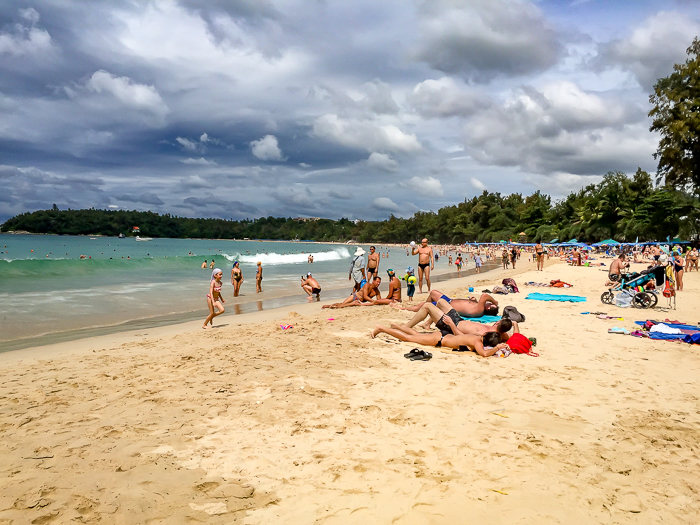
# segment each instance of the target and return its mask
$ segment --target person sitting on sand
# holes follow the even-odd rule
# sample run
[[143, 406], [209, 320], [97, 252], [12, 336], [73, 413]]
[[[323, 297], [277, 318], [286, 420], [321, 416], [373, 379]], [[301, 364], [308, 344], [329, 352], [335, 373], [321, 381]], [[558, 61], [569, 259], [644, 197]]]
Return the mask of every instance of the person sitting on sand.
[[329, 305], [323, 305], [322, 308], [330, 308], [334, 309], [355, 306], [370, 306], [374, 305], [375, 299], [381, 299], [381, 295], [379, 291], [379, 286], [381, 283], [381, 277], [377, 277], [364, 285], [360, 291], [354, 292], [342, 302]]
[[496, 332], [488, 332], [482, 335], [465, 334], [461, 335], [445, 335], [440, 332], [422, 333], [416, 331], [410, 328], [402, 327], [398, 325], [392, 325], [392, 328], [387, 328], [377, 325], [370, 335], [373, 339], [380, 333], [385, 333], [405, 342], [409, 342], [427, 346], [432, 346], [436, 348], [449, 348], [461, 352], [474, 351], [483, 357], [489, 357], [496, 353], [498, 350], [507, 348], [507, 343], [500, 343], [501, 335]]
[[412, 319], [402, 326], [407, 328], [411, 328], [422, 321], [426, 320], [422, 327], [428, 330], [434, 322], [437, 329], [444, 334], [451, 334], [458, 335], [465, 334], [482, 335], [488, 332], [497, 331], [501, 336], [501, 341], [506, 342], [509, 338], [509, 332], [512, 328], [514, 333], [520, 333], [518, 324], [506, 318], [502, 319], [491, 325], [465, 320], [464, 320], [447, 301], [440, 299], [436, 305], [429, 303], [425, 303]]
[[[401, 281], [396, 277], [393, 269], [388, 269], [387, 273], [389, 277], [389, 289], [387, 298], [383, 298], [379, 297], [373, 300], [371, 304], [363, 304], [364, 306], [375, 305], [389, 305], [402, 302], [401, 295]], [[375, 276], [375, 280], [381, 278]]]
[[308, 272], [305, 280], [302, 276], [301, 282], [301, 286], [308, 295], [310, 300], [312, 299], [312, 295], [316, 294], [318, 299], [320, 298], [321, 288], [320, 284], [313, 278], [311, 273]]
[[[446, 300], [462, 317], [473, 318], [481, 317], [484, 315], [498, 315], [498, 302], [493, 297], [486, 293], [482, 294], [478, 300], [474, 298], [460, 299], [451, 299], [440, 291], [432, 289], [426, 302], [435, 304], [441, 299]], [[424, 303], [421, 303], [414, 306], [402, 309], [417, 312]]]

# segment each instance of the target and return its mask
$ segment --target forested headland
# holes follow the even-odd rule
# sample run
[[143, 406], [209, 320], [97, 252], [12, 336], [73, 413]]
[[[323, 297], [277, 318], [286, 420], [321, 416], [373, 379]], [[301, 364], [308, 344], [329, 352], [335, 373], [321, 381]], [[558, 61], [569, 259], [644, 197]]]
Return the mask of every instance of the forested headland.
[[506, 195], [485, 191], [480, 195], [434, 212], [420, 212], [406, 219], [393, 216], [383, 221], [361, 221], [320, 219], [304, 221], [296, 219], [271, 217], [240, 221], [208, 218], [190, 218], [139, 211], [86, 209], [82, 210], [44, 210], [21, 214], [6, 221], [0, 228], [3, 232], [20, 230], [33, 233], [79, 235], [137, 235], [131, 231], [135, 225], [139, 228], [139, 235], [153, 237], [190, 238], [254, 239], [375, 242], [380, 243], [404, 243], [427, 236], [432, 243], [486, 242], [504, 240], [550, 241], [555, 238], [564, 241], [574, 238], [589, 243], [611, 238], [621, 241], [664, 240], [669, 236], [694, 237], [700, 229], [700, 200], [691, 194], [666, 187], [655, 187], [649, 174], [640, 170], [630, 177], [620, 172], [608, 172], [599, 184], [587, 186], [561, 200], [555, 201], [538, 191], [526, 197], [518, 193]]

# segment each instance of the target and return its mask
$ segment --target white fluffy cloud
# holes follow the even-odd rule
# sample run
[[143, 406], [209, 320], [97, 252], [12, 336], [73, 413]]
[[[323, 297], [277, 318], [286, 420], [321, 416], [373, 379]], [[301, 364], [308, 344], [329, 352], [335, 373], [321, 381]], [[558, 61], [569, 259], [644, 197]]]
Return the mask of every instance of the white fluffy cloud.
[[443, 77], [436, 80], [428, 79], [416, 85], [408, 98], [408, 102], [423, 116], [429, 118], [440, 118], [456, 116], [467, 116], [472, 114], [478, 109], [487, 107], [490, 103], [487, 97], [474, 91], [468, 90], [459, 86], [451, 77]]
[[638, 27], [634, 29], [628, 38], [615, 40], [601, 47], [601, 62], [602, 66], [611, 65], [617, 65], [632, 72], [644, 89], [649, 90], [657, 79], [668, 75], [673, 71], [672, 67], [674, 63], [684, 62], [686, 57], [685, 51], [692, 41], [694, 37], [700, 34], [700, 24], [688, 16], [678, 12], [665, 12], [661, 11], [648, 18]]
[[398, 167], [398, 163], [388, 155], [382, 153], [372, 152], [367, 160], [367, 165], [370, 167], [376, 168], [391, 172], [397, 171]]
[[120, 77], [112, 74], [104, 70], [99, 70], [94, 73], [86, 83], [86, 88], [90, 91], [97, 93], [109, 93], [126, 106], [144, 111], [148, 111], [158, 117], [163, 118], [169, 113], [169, 109], [154, 86], [140, 84], [127, 77]]
[[384, 211], [395, 212], [400, 212], [400, 207], [395, 202], [390, 199], [386, 197], [378, 197], [373, 200], [373, 205], [376, 209]]
[[35, 55], [52, 49], [51, 35], [45, 30], [35, 27], [40, 18], [39, 13], [33, 8], [19, 9], [19, 14], [23, 21], [14, 25], [14, 31], [0, 32], [0, 55], [7, 54], [14, 56], [18, 56]]
[[326, 114], [314, 121], [312, 134], [317, 137], [349, 147], [371, 151], [379, 150], [393, 152], [415, 152], [420, 150], [421, 146], [415, 134], [406, 134], [394, 124], [381, 124], [373, 121], [353, 119], [345, 119], [333, 114]]
[[470, 181], [471, 186], [477, 190], [481, 191], [486, 190], [486, 187], [483, 182], [476, 178], [477, 177], [472, 177], [471, 176]]
[[545, 86], [542, 90], [524, 88], [510, 97], [501, 105], [492, 107], [476, 115], [470, 122], [466, 132], [468, 136], [467, 144], [472, 157], [483, 164], [503, 166], [517, 166], [522, 170], [537, 173], [564, 172], [582, 174], [600, 174], [613, 169], [633, 170], [640, 165], [650, 168], [649, 161], [655, 148], [655, 139], [646, 130], [647, 125], [643, 115], [638, 114], [619, 100], [607, 100], [597, 95], [583, 91], [569, 81], [559, 81]]
[[402, 186], [407, 188], [413, 192], [428, 197], [440, 197], [444, 195], [444, 190], [440, 181], [433, 177], [426, 177], [422, 178], [417, 176], [401, 183]]
[[181, 161], [182, 163], [192, 165], [201, 165], [199, 166], [215, 165], [216, 163], [208, 160], [203, 157], [201, 157], [197, 159], [193, 158], [188, 158]]
[[279, 147], [277, 138], [273, 135], [267, 135], [259, 139], [251, 142], [250, 144], [253, 155], [260, 160], [268, 161], [266, 160], [279, 161], [286, 160], [280, 148]]

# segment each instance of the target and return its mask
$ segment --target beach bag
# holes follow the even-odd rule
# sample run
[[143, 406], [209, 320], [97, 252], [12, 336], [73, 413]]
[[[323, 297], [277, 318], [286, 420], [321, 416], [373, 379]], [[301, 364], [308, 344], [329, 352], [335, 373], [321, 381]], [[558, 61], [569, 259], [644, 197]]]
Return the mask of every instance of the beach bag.
[[503, 285], [512, 289], [513, 293], [519, 293], [519, 291], [516, 282], [511, 278], [506, 278], [501, 281]]
[[508, 306], [504, 308], [502, 318], [506, 318], [519, 323], [525, 322], [525, 316], [518, 311], [516, 307], [512, 306]]
[[521, 354], [525, 354], [533, 357], [537, 357], [540, 355], [531, 351], [532, 346], [532, 342], [523, 335], [519, 333], [515, 333], [509, 338], [507, 342], [508, 346], [513, 353]]
[[615, 302], [616, 306], [623, 308], [630, 307], [632, 306], [632, 298], [637, 292], [625, 290], [618, 293], [615, 297]]

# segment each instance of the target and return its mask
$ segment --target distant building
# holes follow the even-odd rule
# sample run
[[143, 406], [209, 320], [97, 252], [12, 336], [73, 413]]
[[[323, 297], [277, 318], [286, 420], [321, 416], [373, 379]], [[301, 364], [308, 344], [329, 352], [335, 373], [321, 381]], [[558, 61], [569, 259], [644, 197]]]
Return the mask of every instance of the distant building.
[[292, 219], [297, 222], [302, 222], [317, 221], [322, 219], [319, 217], [310, 217], [306, 218], [302, 217], [297, 217]]
[[135, 233], [140, 233], [140, 228], [137, 226], [133, 226], [132, 228], [132, 232]]

